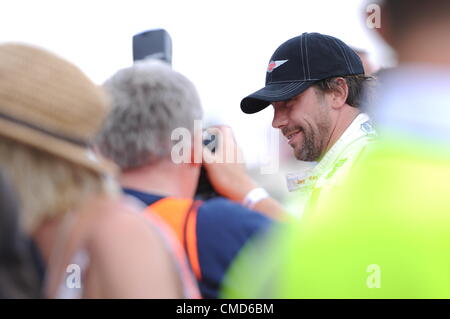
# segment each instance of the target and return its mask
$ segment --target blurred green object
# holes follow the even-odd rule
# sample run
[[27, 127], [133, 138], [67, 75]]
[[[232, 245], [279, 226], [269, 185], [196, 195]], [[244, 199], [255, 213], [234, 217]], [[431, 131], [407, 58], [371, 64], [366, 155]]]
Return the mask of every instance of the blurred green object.
[[223, 297], [228, 298], [450, 298], [450, 151], [447, 147], [392, 136], [374, 145], [364, 153], [345, 184], [331, 192], [299, 223], [286, 225], [274, 231], [271, 237], [247, 247], [230, 270], [223, 289]]

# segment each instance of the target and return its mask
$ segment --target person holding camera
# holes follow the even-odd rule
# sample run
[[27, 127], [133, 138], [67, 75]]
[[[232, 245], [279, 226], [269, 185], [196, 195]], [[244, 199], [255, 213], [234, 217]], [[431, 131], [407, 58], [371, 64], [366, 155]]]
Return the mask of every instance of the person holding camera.
[[[96, 142], [99, 152], [116, 163], [121, 169], [119, 180], [126, 193], [141, 201], [145, 205], [144, 214], [160, 218], [169, 225], [184, 248], [192, 270], [198, 281], [202, 296], [206, 298], [216, 298], [224, 275], [230, 263], [249, 239], [271, 227], [273, 218], [283, 217], [282, 208], [261, 189], [244, 173], [245, 169], [243, 163], [217, 163], [227, 150], [238, 150], [226, 127], [216, 128], [217, 137], [216, 152], [212, 153], [202, 147], [202, 131], [194, 131], [195, 121], [202, 119], [202, 108], [195, 87], [188, 79], [165, 63], [154, 59], [146, 59], [119, 71], [105, 82], [104, 86], [111, 96], [113, 109], [106, 120]], [[195, 199], [202, 163], [203, 152], [207, 172], [212, 171], [207, 167], [216, 166], [218, 170], [225, 170], [231, 165], [230, 174], [219, 175], [209, 174], [212, 185], [223, 185], [215, 189], [221, 196], [202, 201]]]

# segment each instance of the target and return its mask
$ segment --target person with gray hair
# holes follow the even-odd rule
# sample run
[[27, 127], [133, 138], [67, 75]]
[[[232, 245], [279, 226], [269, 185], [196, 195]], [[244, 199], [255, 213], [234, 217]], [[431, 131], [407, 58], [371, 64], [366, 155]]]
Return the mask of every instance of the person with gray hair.
[[[174, 72], [156, 60], [150, 60], [145, 63], [137, 63], [132, 69], [120, 71], [104, 85], [113, 97], [114, 111], [105, 123], [99, 145], [101, 153], [112, 159], [124, 171], [150, 163], [154, 163], [170, 155], [172, 147], [171, 135], [174, 130], [180, 127], [186, 128], [192, 132], [195, 120], [202, 120], [202, 111], [200, 100], [192, 83], [179, 73]], [[150, 76], [155, 73], [159, 76]]]
[[[203, 201], [196, 201], [194, 197], [200, 175], [201, 161], [195, 161], [195, 143], [201, 135], [201, 130], [194, 129], [194, 121], [202, 119], [202, 109], [199, 97], [194, 86], [186, 77], [172, 69], [169, 65], [157, 60], [147, 59], [119, 71], [105, 82], [104, 86], [112, 99], [113, 108], [96, 140], [96, 145], [101, 154], [118, 164], [121, 169], [119, 180], [126, 193], [140, 200], [149, 207], [144, 211], [146, 215], [159, 216], [172, 228], [183, 246], [193, 272], [197, 278], [202, 296], [206, 298], [216, 298], [224, 275], [230, 263], [249, 239], [267, 229], [273, 223], [267, 215], [275, 216], [279, 209], [271, 198], [264, 196], [249, 201], [247, 194], [257, 189], [245, 174], [226, 176], [216, 172], [229, 165], [238, 170], [244, 170], [243, 165], [234, 163], [230, 164], [204, 163], [212, 184], [223, 185], [222, 181], [217, 183], [217, 179], [239, 178], [216, 190], [222, 196]], [[174, 158], [174, 151], [181, 141], [172, 139], [179, 132], [190, 132], [182, 151], [185, 161], [179, 161]], [[226, 128], [217, 128], [226, 135]], [[248, 207], [239, 204], [245, 199]], [[215, 156], [210, 153], [203, 153], [211, 158]]]

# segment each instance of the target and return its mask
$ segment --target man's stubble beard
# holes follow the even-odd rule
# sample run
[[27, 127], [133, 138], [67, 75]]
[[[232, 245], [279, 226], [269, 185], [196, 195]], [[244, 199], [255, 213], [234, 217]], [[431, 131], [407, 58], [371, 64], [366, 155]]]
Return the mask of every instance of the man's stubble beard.
[[329, 134], [331, 129], [331, 124], [327, 115], [324, 114], [325, 119], [318, 125], [319, 137], [316, 136], [316, 132], [309, 127], [306, 129], [303, 127], [299, 127], [303, 132], [303, 142], [301, 146], [298, 150], [294, 148], [294, 155], [297, 160], [311, 162], [320, 160], [322, 156], [323, 157], [326, 145], [326, 138]]

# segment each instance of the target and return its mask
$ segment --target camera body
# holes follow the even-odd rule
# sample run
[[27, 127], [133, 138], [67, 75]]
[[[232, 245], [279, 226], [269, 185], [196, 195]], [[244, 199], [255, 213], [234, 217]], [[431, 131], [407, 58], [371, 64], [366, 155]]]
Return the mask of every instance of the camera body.
[[[197, 186], [195, 194], [195, 199], [207, 200], [216, 197], [220, 196], [215, 190], [208, 178], [206, 170], [202, 165], [200, 172], [199, 180]], [[209, 149], [214, 154], [216, 146], [217, 145], [218, 139], [217, 135], [211, 134], [205, 130], [203, 133], [203, 145]]]

